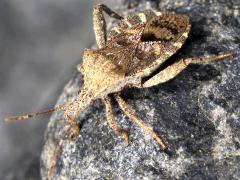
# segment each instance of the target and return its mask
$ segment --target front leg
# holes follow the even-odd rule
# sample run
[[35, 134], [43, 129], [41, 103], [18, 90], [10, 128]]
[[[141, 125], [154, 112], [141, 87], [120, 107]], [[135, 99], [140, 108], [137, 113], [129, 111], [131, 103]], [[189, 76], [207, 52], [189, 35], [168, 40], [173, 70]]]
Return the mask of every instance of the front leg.
[[50, 160], [48, 170], [48, 175], [47, 175], [49, 180], [53, 179], [54, 172], [56, 169], [57, 158], [65, 140], [67, 139], [71, 140], [77, 136], [80, 132], [80, 128], [78, 124], [77, 123], [76, 119], [74, 119], [71, 117], [67, 115], [65, 115], [65, 119], [66, 119], [69, 125], [70, 126], [66, 129], [56, 145]]
[[122, 17], [112, 10], [105, 5], [101, 4], [97, 5], [96, 5], [93, 10], [93, 27], [95, 35], [97, 46], [98, 44], [99, 49], [104, 47], [106, 42], [107, 35], [106, 30], [106, 22], [103, 13], [103, 11], [109, 15], [111, 17], [120, 20], [124, 18]]
[[216, 61], [218, 61], [233, 57], [234, 54], [230, 52], [226, 53], [220, 54], [219, 55], [215, 55], [207, 57], [199, 57], [191, 58], [181, 59], [173, 64], [171, 65], [170, 65], [151, 78], [145, 82], [143, 82], [142, 87], [144, 88], [153, 86], [158, 84], [163, 83], [173, 78], [179, 74], [182, 71], [190, 64], [207, 64]]

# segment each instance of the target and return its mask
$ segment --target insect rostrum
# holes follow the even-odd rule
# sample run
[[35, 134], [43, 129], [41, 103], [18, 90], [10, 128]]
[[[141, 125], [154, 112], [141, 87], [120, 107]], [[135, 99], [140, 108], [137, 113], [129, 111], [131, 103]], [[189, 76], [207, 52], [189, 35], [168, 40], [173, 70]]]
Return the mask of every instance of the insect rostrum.
[[[126, 145], [129, 144], [128, 132], [118, 127], [115, 121], [109, 95], [115, 98], [123, 112], [133, 121], [151, 136], [159, 144], [161, 149], [165, 150], [168, 146], [160, 136], [138, 118], [124, 100], [121, 98], [120, 93], [123, 89], [132, 87], [143, 88], [154, 86], [172, 79], [190, 64], [204, 64], [226, 59], [232, 57], [233, 53], [229, 52], [205, 57], [196, 57], [176, 60], [176, 62], [166, 67], [160, 71], [156, 72], [159, 67], [181, 48], [188, 36], [191, 27], [188, 16], [171, 12], [162, 12], [151, 10], [147, 10], [125, 18], [122, 17], [110, 9], [106, 6], [101, 4], [94, 7], [93, 14], [93, 25], [98, 49], [85, 49], [83, 55], [83, 62], [76, 67], [84, 75], [84, 85], [80, 89], [78, 94], [75, 100], [66, 104], [54, 108], [47, 111], [19, 116], [10, 117], [5, 120], [12, 121], [23, 120], [37, 115], [60, 110], [64, 111], [64, 118], [68, 123], [67, 129], [60, 140], [55, 149], [52, 161], [49, 167], [49, 178], [51, 178], [56, 162], [56, 157], [65, 139], [71, 139], [77, 136], [80, 132], [80, 128], [76, 120], [84, 109], [97, 99], [102, 99], [106, 108], [106, 118], [110, 127], [119, 135], [124, 138]], [[108, 35], [106, 31], [106, 23], [103, 15], [103, 11], [111, 17], [120, 20], [111, 30]]]

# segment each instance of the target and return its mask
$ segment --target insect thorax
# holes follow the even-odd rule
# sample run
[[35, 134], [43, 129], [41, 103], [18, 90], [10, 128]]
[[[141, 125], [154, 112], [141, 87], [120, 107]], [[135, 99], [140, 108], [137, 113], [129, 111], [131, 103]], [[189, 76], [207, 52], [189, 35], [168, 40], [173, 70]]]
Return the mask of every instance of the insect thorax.
[[93, 92], [98, 93], [110, 88], [108, 92], [114, 91], [120, 90], [124, 87], [116, 87], [119, 86], [125, 86], [124, 79], [132, 77], [138, 79], [148, 75], [177, 51], [185, 41], [188, 35], [190, 28], [188, 16], [166, 12], [162, 13], [148, 10], [132, 16], [130, 16], [122, 20], [113, 27], [109, 34], [105, 47], [98, 50], [85, 50], [84, 53], [83, 63], [84, 75], [84, 81], [85, 87], [93, 90]]
[[107, 88], [111, 86], [113, 84], [123, 79], [124, 79], [125, 75], [124, 71], [121, 68], [114, 64], [107, 57], [102, 54], [97, 50], [86, 49], [84, 50], [83, 63], [83, 67], [84, 83], [84, 87], [88, 89], [91, 89], [94, 94], [96, 94], [103, 91]]

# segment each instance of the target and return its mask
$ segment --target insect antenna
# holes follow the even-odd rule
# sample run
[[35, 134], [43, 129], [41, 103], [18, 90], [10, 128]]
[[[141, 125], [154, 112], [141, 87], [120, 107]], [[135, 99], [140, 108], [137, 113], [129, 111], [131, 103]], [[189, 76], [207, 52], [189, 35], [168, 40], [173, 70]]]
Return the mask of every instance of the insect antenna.
[[63, 110], [65, 107], [65, 105], [61, 105], [57, 106], [53, 108], [43, 111], [39, 112], [26, 114], [17, 116], [13, 116], [7, 117], [4, 119], [6, 122], [13, 122], [26, 120], [37, 116], [40, 115], [46, 114], [56, 111]]

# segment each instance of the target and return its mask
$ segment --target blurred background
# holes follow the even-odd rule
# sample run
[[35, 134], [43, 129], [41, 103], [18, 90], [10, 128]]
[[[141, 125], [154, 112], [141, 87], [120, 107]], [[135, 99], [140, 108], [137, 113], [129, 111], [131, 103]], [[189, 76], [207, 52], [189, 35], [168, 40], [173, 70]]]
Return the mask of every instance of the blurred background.
[[34, 112], [53, 107], [64, 86], [76, 72], [75, 65], [80, 62], [83, 48], [88, 47], [94, 43], [94, 36], [92, 28], [92, 14], [93, 4], [102, 3], [106, 4], [110, 7], [116, 9], [122, 0], [26, 0], [1, 0], [0, 3], [0, 120], [0, 179], [40, 179], [39, 166], [39, 158], [43, 144], [44, 131], [48, 122], [48, 117], [38, 118], [28, 121], [7, 124], [3, 122], [4, 117], [11, 115], [17, 115], [29, 112]]

